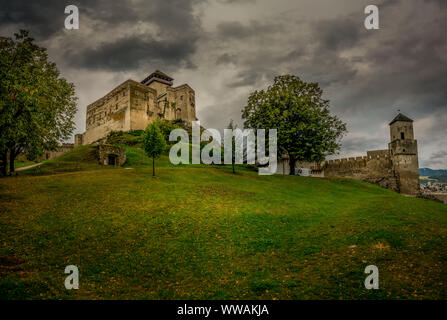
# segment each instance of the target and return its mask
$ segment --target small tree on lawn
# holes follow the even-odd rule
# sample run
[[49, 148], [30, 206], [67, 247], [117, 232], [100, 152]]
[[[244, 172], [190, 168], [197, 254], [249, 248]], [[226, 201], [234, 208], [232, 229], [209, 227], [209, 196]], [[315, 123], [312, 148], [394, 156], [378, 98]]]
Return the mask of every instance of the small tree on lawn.
[[166, 148], [166, 143], [163, 135], [157, 123], [155, 121], [148, 125], [143, 135], [143, 149], [148, 156], [152, 158], [153, 176], [155, 176], [155, 158], [158, 158]]
[[[231, 149], [232, 155], [232, 169], [233, 175], [235, 172], [235, 159], [236, 147], [235, 142], [235, 138], [233, 135], [232, 140], [232, 146], [231, 144], [232, 151]], [[231, 119], [229, 124], [227, 127], [227, 129], [235, 130], [237, 127], [238, 126], [234, 124], [232, 119]]]

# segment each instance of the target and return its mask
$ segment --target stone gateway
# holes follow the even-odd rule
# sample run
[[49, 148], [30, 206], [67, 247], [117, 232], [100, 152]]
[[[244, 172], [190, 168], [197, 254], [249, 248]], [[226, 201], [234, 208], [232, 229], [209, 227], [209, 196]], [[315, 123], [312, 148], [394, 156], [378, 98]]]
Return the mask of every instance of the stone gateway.
[[99, 164], [104, 165], [118, 166], [122, 166], [126, 161], [126, 153], [124, 148], [116, 146], [105, 144], [100, 144], [98, 147], [98, 152]]

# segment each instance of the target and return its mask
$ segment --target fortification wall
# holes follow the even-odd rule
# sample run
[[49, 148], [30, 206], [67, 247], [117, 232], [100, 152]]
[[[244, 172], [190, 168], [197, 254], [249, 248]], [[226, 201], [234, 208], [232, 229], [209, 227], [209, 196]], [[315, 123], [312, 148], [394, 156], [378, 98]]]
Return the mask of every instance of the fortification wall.
[[367, 156], [346, 158], [326, 161], [324, 167], [324, 177], [346, 177], [377, 184], [383, 187], [396, 191], [398, 191], [398, 186], [391, 159], [387, 150], [377, 150], [373, 151], [368, 151]]
[[145, 130], [148, 124], [153, 120], [158, 118], [158, 113], [156, 99], [156, 92], [152, 89], [146, 86], [138, 85], [132, 83], [129, 85], [130, 99], [130, 130]]
[[141, 129], [145, 129], [151, 118], [156, 118], [155, 112], [148, 112], [155, 109], [156, 91], [152, 88], [141, 84], [132, 80], [127, 80], [103, 97], [94, 102], [87, 107], [87, 114], [86, 129], [82, 141], [83, 144], [90, 144], [104, 138], [111, 131], [125, 131]]
[[399, 185], [400, 192], [406, 194], [411, 195], [415, 195], [419, 194], [419, 183], [418, 160], [417, 156], [411, 155], [406, 155], [402, 154], [400, 155], [395, 155], [393, 158], [394, 171], [397, 172], [397, 176]]
[[107, 136], [108, 133], [113, 130], [117, 131], [121, 130], [126, 131], [130, 130], [129, 86], [128, 85], [129, 81], [127, 81], [122, 84], [103, 97], [94, 102], [87, 107], [86, 130], [83, 137], [83, 144], [90, 144], [99, 140]]
[[74, 148], [74, 144], [69, 143], [65, 143], [63, 144], [55, 150], [51, 151], [45, 151], [45, 152], [42, 156], [37, 159], [40, 161], [47, 160], [51, 160], [55, 158], [60, 156], [65, 153], [72, 150]]

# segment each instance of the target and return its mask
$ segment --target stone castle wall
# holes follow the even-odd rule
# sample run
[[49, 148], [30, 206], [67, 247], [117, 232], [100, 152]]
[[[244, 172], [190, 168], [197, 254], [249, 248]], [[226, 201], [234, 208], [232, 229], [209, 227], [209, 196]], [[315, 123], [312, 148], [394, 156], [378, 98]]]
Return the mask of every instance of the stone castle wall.
[[109, 132], [114, 131], [144, 130], [151, 121], [158, 119], [174, 120], [179, 119], [189, 122], [196, 120], [195, 99], [195, 93], [193, 89], [186, 84], [176, 87], [156, 81], [154, 81], [147, 85], [132, 80], [128, 80], [123, 83], [111, 91], [105, 96], [87, 106], [86, 125], [86, 129], [85, 133], [75, 135], [75, 146], [89, 144], [97, 142], [105, 138]]
[[47, 160], [51, 160], [55, 158], [60, 156], [65, 153], [72, 150], [74, 147], [74, 145], [70, 143], [65, 143], [63, 144], [55, 150], [51, 151], [45, 151], [45, 152], [42, 156], [37, 159], [39, 161]]
[[343, 177], [352, 178], [372, 183], [375, 183], [383, 187], [399, 192], [399, 188], [397, 178], [393, 167], [393, 163], [388, 150], [377, 150], [373, 151], [368, 151], [367, 156], [346, 158], [326, 161], [324, 165], [324, 177]]
[[[104, 165], [109, 165], [122, 166], [126, 161], [126, 153], [124, 148], [116, 146], [110, 145], [102, 144], [98, 146], [98, 152], [99, 164]], [[114, 157], [114, 163], [109, 163], [110, 159], [110, 155]]]

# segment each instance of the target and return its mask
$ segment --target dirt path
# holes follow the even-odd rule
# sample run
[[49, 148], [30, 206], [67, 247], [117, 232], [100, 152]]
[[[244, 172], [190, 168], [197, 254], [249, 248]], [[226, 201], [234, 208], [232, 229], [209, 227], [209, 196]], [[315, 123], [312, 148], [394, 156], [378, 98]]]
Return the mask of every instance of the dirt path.
[[35, 167], [39, 166], [43, 164], [43, 162], [42, 162], [40, 163], [39, 163], [23, 167], [21, 167], [14, 170], [16, 171], [22, 171]]

